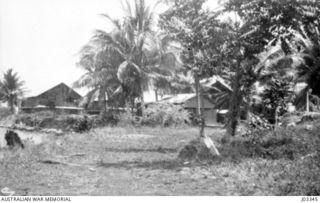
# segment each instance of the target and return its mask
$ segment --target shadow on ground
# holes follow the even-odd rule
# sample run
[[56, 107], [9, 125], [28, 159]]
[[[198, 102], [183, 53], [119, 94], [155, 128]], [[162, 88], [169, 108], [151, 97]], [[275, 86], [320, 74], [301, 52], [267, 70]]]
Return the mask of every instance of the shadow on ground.
[[136, 168], [155, 169], [162, 169], [173, 170], [178, 169], [182, 167], [182, 164], [177, 160], [165, 160], [161, 161], [148, 161], [144, 162], [138, 161], [125, 161], [113, 163], [103, 162], [103, 161], [96, 164], [100, 167], [109, 168], [116, 168], [121, 169], [119, 168], [128, 169]]
[[[184, 164], [178, 159], [173, 159], [171, 160], [151, 161], [125, 161], [112, 163], [104, 162], [102, 161], [97, 163], [97, 166], [100, 167], [109, 168], [126, 169], [141, 168], [153, 170], [159, 169], [168, 170], [178, 170], [182, 168], [188, 166]], [[199, 163], [200, 164], [196, 164], [196, 165], [204, 165]], [[191, 165], [195, 167], [195, 164], [193, 164]]]
[[108, 152], [118, 152], [131, 153], [148, 152], [165, 153], [174, 153], [178, 152], [178, 149], [171, 148], [167, 148], [157, 147], [159, 148], [148, 149], [132, 148], [125, 148], [121, 149], [117, 148], [106, 148], [104, 149]]

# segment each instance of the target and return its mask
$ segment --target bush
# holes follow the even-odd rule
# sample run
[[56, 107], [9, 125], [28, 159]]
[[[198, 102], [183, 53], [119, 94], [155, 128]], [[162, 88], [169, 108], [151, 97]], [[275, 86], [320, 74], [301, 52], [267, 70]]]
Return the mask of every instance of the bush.
[[147, 108], [146, 108], [143, 116], [141, 119], [141, 123], [142, 125], [153, 126], [160, 126], [164, 127], [173, 126], [177, 126], [182, 125], [186, 123], [190, 123], [189, 112], [185, 110], [182, 106], [167, 103], [164, 103], [160, 104], [154, 104]]
[[42, 112], [38, 112], [29, 114], [24, 114], [18, 115], [15, 121], [16, 124], [22, 124], [26, 126], [38, 128], [50, 128], [59, 129], [64, 131], [68, 131], [83, 132], [90, 130], [92, 128], [93, 120], [87, 116], [75, 115], [70, 115], [66, 114], [62, 115], [56, 114], [54, 112], [50, 111], [40, 111]]
[[295, 128], [291, 129], [278, 127], [277, 130], [264, 130], [258, 129], [245, 134], [238, 138], [234, 140], [231, 144], [231, 149], [225, 149], [226, 151], [231, 150], [238, 151], [240, 155], [248, 157], [257, 157], [271, 159], [281, 159], [283, 158], [292, 160], [306, 155], [316, 150], [319, 145], [320, 138], [316, 135], [308, 134], [301, 129]]
[[119, 120], [119, 115], [113, 111], [108, 111], [106, 112], [101, 114], [97, 116], [95, 120], [94, 121], [94, 127], [103, 126], [109, 126], [107, 125], [113, 126], [118, 124]]
[[21, 114], [17, 116], [15, 123], [18, 124], [23, 124], [27, 126], [34, 127], [40, 127], [41, 124], [44, 120], [49, 119], [49, 120], [54, 118], [55, 117], [55, 113], [50, 111], [39, 111], [41, 112], [37, 112], [29, 114]]
[[85, 116], [82, 118], [78, 119], [74, 125], [73, 124], [72, 129], [76, 132], [80, 133], [88, 131], [92, 128], [92, 121], [89, 117]]
[[9, 108], [1, 107], [0, 108], [0, 118], [4, 118], [9, 116], [10, 115], [11, 115], [10, 109]]
[[203, 141], [202, 142], [199, 138], [189, 142], [186, 146], [181, 149], [179, 153], [178, 158], [183, 161], [197, 162], [201, 162], [205, 163], [205, 162], [209, 163], [218, 157], [213, 156], [209, 148], [205, 145]]

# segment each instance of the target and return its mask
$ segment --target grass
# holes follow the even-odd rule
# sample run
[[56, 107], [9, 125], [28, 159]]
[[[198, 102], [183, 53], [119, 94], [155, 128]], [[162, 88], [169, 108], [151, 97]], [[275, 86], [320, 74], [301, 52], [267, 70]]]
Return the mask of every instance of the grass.
[[[50, 136], [41, 144], [35, 145], [30, 142], [26, 142], [26, 149], [13, 152], [2, 150], [2, 159], [0, 155], [0, 188], [7, 187], [15, 191], [17, 195], [308, 195], [306, 185], [302, 185], [299, 189], [293, 188], [297, 184], [307, 184], [307, 182], [297, 183], [295, 174], [299, 171], [301, 176], [311, 176], [306, 178], [317, 180], [312, 175], [320, 168], [314, 167], [309, 168], [310, 172], [304, 167], [309, 159], [301, 160], [299, 156], [293, 160], [285, 158], [271, 159], [242, 155], [220, 144], [224, 131], [220, 129], [208, 129], [207, 133], [217, 144], [224, 156], [210, 164], [206, 163], [183, 163], [177, 159], [179, 151], [187, 144], [198, 136], [198, 129], [190, 127], [176, 128], [150, 128], [146, 127], [138, 128], [105, 127], [92, 130], [87, 133], [80, 134], [76, 133], [69, 133], [62, 136]], [[58, 162], [44, 162], [47, 160], [53, 160]], [[299, 132], [304, 132], [302, 127]]]

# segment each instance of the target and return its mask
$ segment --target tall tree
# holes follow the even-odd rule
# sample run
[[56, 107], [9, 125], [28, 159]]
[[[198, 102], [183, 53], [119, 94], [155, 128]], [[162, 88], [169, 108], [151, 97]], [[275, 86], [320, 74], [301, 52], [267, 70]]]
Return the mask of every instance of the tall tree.
[[[288, 57], [302, 48], [301, 44], [301, 40], [297, 40], [298, 36], [304, 36], [301, 28], [307, 25], [310, 21], [307, 10], [313, 6], [318, 8], [319, 4], [315, 1], [303, 0], [287, 0], [283, 1], [267, 0], [257, 0], [253, 1], [245, 0], [241, 1], [229, 0], [225, 6], [227, 11], [235, 13], [239, 20], [239, 24], [241, 25], [237, 31], [238, 35], [235, 41], [242, 47], [243, 58], [239, 62], [244, 66], [237, 66], [236, 70], [241, 72], [240, 77], [233, 80], [236, 84], [236, 81], [242, 81], [245, 85], [243, 87], [239, 86], [234, 86], [233, 93], [234, 99], [238, 98], [242, 99], [246, 97], [245, 92], [236, 97], [235, 96], [238, 89], [248, 90], [251, 85], [259, 78], [264, 68], [268, 67], [270, 61], [268, 57], [263, 61], [257, 56], [267, 48], [274, 46], [279, 45], [282, 53], [283, 51], [282, 57], [278, 57], [276, 65], [283, 62], [288, 62], [288, 58], [291, 62], [293, 57]], [[230, 108], [229, 129], [227, 134], [234, 135], [237, 124], [235, 115], [238, 114], [234, 112], [240, 111], [238, 105], [231, 104]], [[246, 73], [252, 73], [252, 70], [257, 70], [255, 77], [248, 78]], [[284, 71], [284, 69], [278, 67], [279, 70]], [[288, 70], [288, 66], [286, 66], [285, 70]], [[273, 57], [271, 53], [270, 57]]]
[[15, 113], [15, 108], [18, 104], [18, 100], [23, 96], [23, 89], [24, 81], [23, 81], [19, 78], [18, 73], [14, 72], [13, 69], [9, 69], [3, 74], [3, 78], [0, 82], [0, 101], [4, 102], [8, 102], [7, 103], [10, 109], [11, 113]]
[[[95, 31], [94, 40], [97, 44], [100, 44], [100, 50], [113, 50], [123, 58], [123, 60], [118, 66], [117, 76], [121, 84], [122, 90], [130, 93], [131, 99], [139, 98], [141, 103], [141, 107], [144, 108], [144, 101], [143, 92], [149, 88], [150, 84], [150, 78], [154, 79], [163, 74], [163, 70], [166, 73], [174, 71], [175, 68], [178, 68], [177, 64], [173, 61], [177, 58], [171, 53], [163, 53], [164, 50], [154, 49], [153, 45], [157, 39], [153, 30], [154, 14], [152, 7], [146, 5], [144, 0], [134, 0], [134, 9], [128, 1], [123, 5], [126, 15], [123, 19], [117, 20], [111, 18], [107, 15], [103, 15], [114, 24], [114, 29], [112, 33], [110, 33], [100, 30]], [[169, 64], [168, 61], [172, 61]]]
[[98, 51], [97, 47], [98, 46], [91, 41], [81, 49], [80, 54], [80, 61], [76, 64], [86, 71], [84, 75], [75, 82], [73, 86], [77, 88], [85, 87], [89, 88], [89, 92], [86, 96], [86, 101], [84, 101], [85, 105], [90, 105], [94, 98], [98, 98], [100, 105], [101, 113], [104, 113], [106, 110], [106, 98], [110, 99], [113, 94], [120, 83], [116, 76], [117, 70], [116, 68], [121, 61], [122, 60], [120, 56], [110, 50]]
[[[194, 84], [202, 78], [207, 78], [214, 74], [222, 74], [225, 70], [223, 66], [219, 61], [219, 54], [223, 44], [226, 39], [227, 30], [226, 29], [225, 24], [220, 23], [218, 19], [217, 20], [218, 13], [209, 12], [203, 8], [204, 0], [199, 1], [193, 0], [181, 1], [183, 0], [172, 0], [168, 2], [170, 8], [160, 16], [160, 26], [163, 30], [171, 35], [173, 40], [174, 40], [178, 43], [182, 50], [182, 58], [185, 69], [193, 74], [194, 78]], [[198, 88], [195, 89], [198, 95]]]

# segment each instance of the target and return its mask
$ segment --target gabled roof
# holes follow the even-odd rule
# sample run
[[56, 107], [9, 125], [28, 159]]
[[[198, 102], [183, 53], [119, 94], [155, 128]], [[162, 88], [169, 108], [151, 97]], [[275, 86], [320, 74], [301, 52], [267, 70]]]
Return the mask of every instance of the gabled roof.
[[57, 85], [42, 93], [36, 96], [36, 97], [40, 97], [45, 94], [46, 94], [51, 91], [56, 90], [54, 89], [64, 88], [68, 89], [69, 93], [75, 96], [76, 97], [81, 98], [83, 97], [74, 90], [68, 86], [64, 83], [61, 83]]
[[[197, 100], [196, 93], [189, 93], [187, 94], [178, 94], [170, 96], [167, 97], [157, 102], [158, 103], [169, 103], [177, 105], [182, 105], [186, 108], [197, 108], [198, 104], [197, 105]], [[202, 94], [201, 101], [201, 108], [214, 108], [214, 104], [209, 100], [207, 96], [203, 95]]]
[[185, 103], [187, 101], [192, 98], [196, 96], [196, 94], [194, 93], [190, 93], [186, 94], [182, 94], [172, 95], [165, 98], [159, 101], [161, 103], [166, 103], [181, 104]]
[[206, 89], [214, 88], [218, 88], [218, 89], [222, 87], [223, 88], [228, 89], [226, 90], [232, 91], [232, 89], [224, 79], [219, 76], [213, 75], [215, 76], [209, 77], [211, 78], [204, 79], [200, 81], [201, 86]]

